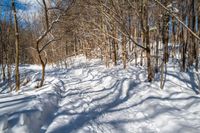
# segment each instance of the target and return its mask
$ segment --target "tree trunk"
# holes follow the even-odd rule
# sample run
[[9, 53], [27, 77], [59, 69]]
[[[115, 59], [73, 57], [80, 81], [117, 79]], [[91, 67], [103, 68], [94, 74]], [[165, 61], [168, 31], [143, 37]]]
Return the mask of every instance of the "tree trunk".
[[77, 43], [78, 43], [76, 34], [75, 33], [74, 42], [74, 53], [75, 57], [77, 54]]
[[[197, 39], [196, 49], [195, 47], [196, 51], [196, 58], [195, 63], [196, 61], [195, 68], [197, 72], [199, 68], [199, 47], [200, 49], [199, 45], [200, 41], [198, 40]], [[198, 13], [198, 22], [197, 20], [198, 26], [198, 34], [200, 37], [200, 2], [198, 2], [198, 8], [199, 6]], [[199, 82], [200, 84], [200, 81]], [[200, 89], [200, 86], [199, 87]]]
[[12, 0], [12, 7], [14, 15], [14, 19], [15, 31], [15, 41], [16, 49], [15, 64], [16, 65], [15, 72], [15, 77], [16, 87], [16, 91], [19, 91], [20, 87], [20, 82], [19, 67], [19, 32], [18, 25], [17, 14], [15, 6], [15, 4], [14, 0]]
[[40, 86], [38, 87], [42, 87], [44, 83], [45, 77], [45, 66], [46, 68], [47, 59], [45, 57], [45, 63], [43, 60], [40, 54], [40, 52], [39, 54], [38, 52], [40, 61], [42, 68], [42, 77], [40, 82]]
[[182, 28], [180, 38], [180, 42], [182, 46], [181, 54], [182, 52], [181, 56], [182, 54], [182, 64], [181, 67], [182, 65], [181, 70], [184, 71], [185, 71], [186, 63], [186, 46], [187, 48], [186, 43], [184, 39], [184, 31], [182, 26]]
[[126, 64], [127, 54], [126, 51], [127, 53], [126, 48], [126, 38], [123, 34], [122, 37], [122, 56], [123, 68], [126, 69]]
[[172, 41], [173, 39], [172, 44], [172, 58], [175, 62], [176, 52], [176, 26], [175, 19], [176, 18], [172, 17]]
[[[112, 46], [112, 59], [115, 66], [117, 65], [117, 47], [118, 43], [116, 39], [113, 39]], [[116, 29], [113, 30], [114, 34], [113, 32], [114, 36], [113, 34], [114, 38], [118, 38]]]
[[148, 15], [148, 0], [143, 0], [145, 1], [143, 6], [144, 10], [144, 19], [145, 29], [144, 33], [145, 33], [146, 49], [147, 63], [148, 79], [149, 82], [151, 82], [153, 78], [153, 73], [151, 63], [151, 56], [150, 41], [149, 29], [148, 18], [149, 20]]
[[2, 48], [1, 53], [2, 51], [1, 56], [2, 54], [1, 59], [2, 62], [1, 63], [2, 75], [2, 79], [4, 82], [6, 77], [5, 74], [5, 70], [4, 57], [4, 44], [2, 42]]
[[159, 64], [158, 60], [159, 62], [159, 31], [156, 32], [158, 32], [156, 36], [156, 62], [155, 73], [158, 73], [159, 69], [158, 62]]
[[44, 82], [45, 76], [45, 66], [46, 66], [43, 62], [42, 64], [42, 78], [40, 83], [40, 87], [42, 87]]
[[170, 16], [166, 15], [165, 15], [163, 19], [163, 26], [162, 33], [163, 31], [162, 36], [163, 40], [162, 38], [163, 41], [164, 49], [163, 61], [164, 59], [165, 65], [167, 63], [169, 58], [168, 45], [168, 38], [169, 40], [168, 33], [169, 35], [168, 28], [168, 24], [169, 20], [168, 22], [169, 18], [168, 17]]
[[[163, 22], [162, 29], [162, 40], [164, 47], [163, 62], [164, 60], [165, 64], [168, 62], [169, 57], [168, 46], [169, 32], [169, 25], [168, 24], [169, 20], [169, 16], [168, 12], [166, 12], [163, 14], [162, 21]], [[163, 5], [166, 7], [168, 3], [167, 1], [163, 1]]]

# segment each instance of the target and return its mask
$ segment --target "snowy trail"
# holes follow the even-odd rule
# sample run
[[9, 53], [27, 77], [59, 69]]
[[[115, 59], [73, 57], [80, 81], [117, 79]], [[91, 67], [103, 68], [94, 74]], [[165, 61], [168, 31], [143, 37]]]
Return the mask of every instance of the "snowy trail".
[[[185, 94], [186, 98], [178, 98], [179, 92], [172, 93], [170, 96], [164, 92], [148, 89], [154, 87], [143, 81], [143, 75], [138, 74], [132, 75], [123, 75], [123, 69], [121, 72], [117, 73], [106, 71], [103, 69], [92, 68], [84, 70], [84, 69], [74, 71], [73, 75], [68, 75], [69, 79], [65, 78], [61, 79], [65, 85], [65, 90], [62, 94], [63, 97], [60, 102], [58, 111], [55, 113], [55, 117], [49, 126], [46, 131], [47, 133], [60, 132], [89, 133], [106, 133], [139, 132], [137, 133], [150, 132], [173, 132], [170, 128], [163, 126], [162, 118], [167, 123], [165, 124], [173, 127], [180, 122], [189, 122], [190, 118], [187, 118], [187, 113], [198, 121], [200, 120], [200, 117], [195, 117], [195, 113], [200, 114], [194, 111], [190, 112], [187, 110], [189, 105], [182, 106], [180, 102], [192, 104], [194, 104], [191, 99], [200, 101], [199, 96], [194, 96], [190, 97], [187, 93], [180, 93], [181, 95]], [[177, 125], [177, 131], [186, 132], [190, 131], [199, 132], [199, 127], [192, 125], [185, 126]], [[161, 122], [155, 121], [157, 115], [160, 115]], [[181, 106], [181, 110], [176, 106]], [[69, 83], [70, 79], [74, 80]], [[171, 119], [171, 123], [167, 122]], [[143, 82], [143, 85], [140, 83]]]
[[[67, 83], [64, 85], [65, 90], [62, 94], [62, 98], [60, 102], [59, 103], [59, 108], [57, 112], [55, 114], [55, 118], [52, 123], [48, 126], [47, 132], [58, 132], [67, 131], [69, 132], [77, 128], [77, 129], [82, 126], [87, 120], [87, 127], [83, 128], [85, 132], [93, 132], [97, 131], [102, 132], [102, 133], [107, 131], [108, 132], [109, 130], [99, 127], [98, 120], [95, 120], [96, 115], [100, 115], [100, 112], [96, 111], [96, 105], [91, 102], [95, 99], [88, 93], [94, 93], [91, 91], [94, 86], [99, 87], [99, 85], [106, 84], [104, 83], [95, 83], [91, 84], [90, 81], [94, 79], [96, 77], [92, 77], [92, 74], [87, 72], [85, 74], [80, 75], [75, 72], [72, 76], [68, 75], [71, 79], [77, 79], [75, 80], [69, 84], [67, 84], [68, 79], [62, 79], [63, 83]], [[84, 81], [83, 80], [83, 79], [88, 79]], [[62, 122], [64, 121], [65, 123]]]
[[[30, 89], [25, 90], [17, 94], [4, 94], [0, 95], [0, 132], [11, 133], [9, 132], [34, 133], [38, 132], [45, 133], [171, 133], [175, 132], [188, 133], [199, 133], [200, 129], [200, 96], [196, 95], [194, 91], [196, 85], [190, 85], [189, 80], [191, 79], [190, 75], [184, 73], [180, 75], [173, 70], [169, 70], [164, 91], [159, 89], [159, 82], [149, 83], [145, 81], [146, 74], [144, 69], [131, 66], [126, 70], [123, 70], [121, 66], [108, 69], [99, 63], [94, 61], [93, 63], [81, 63], [73, 65], [72, 68], [64, 69], [58, 69], [48, 70], [46, 76], [45, 85], [43, 88], [34, 90]], [[37, 77], [38, 73], [32, 76]], [[184, 83], [184, 78], [186, 79]]]

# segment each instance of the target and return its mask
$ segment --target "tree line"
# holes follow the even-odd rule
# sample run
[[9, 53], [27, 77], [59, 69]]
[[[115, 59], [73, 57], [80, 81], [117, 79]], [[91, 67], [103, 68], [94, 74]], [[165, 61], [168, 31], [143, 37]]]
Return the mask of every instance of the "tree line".
[[[1, 13], [0, 25], [0, 49], [1, 47], [0, 57], [1, 71], [2, 75], [1, 80], [11, 80], [11, 65], [15, 63], [16, 87], [19, 89], [20, 80], [18, 68], [19, 64], [41, 64], [42, 70], [42, 75], [39, 87], [43, 86], [45, 78], [45, 68], [47, 63], [51, 63], [68, 66], [67, 58], [81, 54], [85, 55], [88, 58], [99, 58], [104, 62], [106, 67], [116, 66], [122, 64], [125, 70], [127, 67], [127, 63], [133, 61], [135, 65], [145, 66], [147, 69], [147, 78], [150, 83], [153, 80], [156, 73], [161, 72], [161, 82], [165, 67], [171, 58], [172, 62], [179, 65], [180, 71], [186, 71], [193, 66], [198, 72], [199, 66], [200, 17], [200, 2], [195, 0], [110, 0], [38, 0], [39, 7], [36, 15], [28, 15], [26, 20], [21, 20], [18, 18], [19, 14], [15, 8], [16, 1], [12, 0], [12, 5], [10, 10]], [[26, 26], [22, 26], [22, 24], [26, 23]]]

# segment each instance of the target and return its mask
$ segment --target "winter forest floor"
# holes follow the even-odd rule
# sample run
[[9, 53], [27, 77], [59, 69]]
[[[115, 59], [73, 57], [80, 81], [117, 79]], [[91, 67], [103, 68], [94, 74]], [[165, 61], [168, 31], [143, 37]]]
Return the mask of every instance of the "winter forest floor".
[[195, 73], [191, 70], [186, 73], [180, 71], [178, 67], [173, 67], [169, 62], [167, 73], [165, 77], [165, 85], [163, 90], [160, 89], [159, 74], [155, 75], [155, 80], [151, 83], [146, 82], [146, 70], [142, 67], [137, 67], [130, 63], [125, 71], [122, 66], [110, 68], [105, 68], [104, 64], [99, 60], [94, 60], [86, 61], [84, 57], [80, 56], [73, 60], [76, 60], [67, 68], [54, 68], [50, 66], [47, 67], [45, 85], [41, 88], [35, 88], [41, 73], [41, 67], [34, 65], [22, 65], [20, 69], [22, 80], [22, 84], [20, 92], [7, 93], [9, 90], [7, 82], [0, 82], [0, 132], [7, 133], [13, 132], [20, 133], [107, 133], [199, 133], [200, 129], [200, 97], [198, 94], [198, 82]]

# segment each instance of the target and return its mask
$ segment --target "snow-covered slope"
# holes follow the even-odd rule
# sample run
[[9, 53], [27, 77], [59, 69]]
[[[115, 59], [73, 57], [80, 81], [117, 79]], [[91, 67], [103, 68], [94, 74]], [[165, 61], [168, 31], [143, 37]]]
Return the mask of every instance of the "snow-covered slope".
[[0, 132], [33, 133], [45, 132], [50, 133], [180, 133], [199, 133], [200, 129], [200, 97], [198, 94], [198, 86], [196, 82], [196, 78], [193, 72], [184, 73], [180, 73], [178, 69], [174, 68], [169, 65], [165, 83], [165, 87], [162, 91], [159, 86], [159, 75], [154, 76], [157, 77], [153, 83], [146, 82], [146, 72], [144, 68], [136, 67], [130, 64], [126, 70], [119, 66], [107, 69], [99, 60], [95, 60], [85, 61], [84, 57], [78, 57], [72, 65], [66, 69], [48, 68], [44, 87], [36, 89], [34, 87], [37, 83], [41, 70], [36, 66], [24, 66], [21, 70], [28, 72], [32, 75], [27, 75], [31, 80], [22, 87], [22, 91], [18, 93], [8, 93], [0, 94]]

